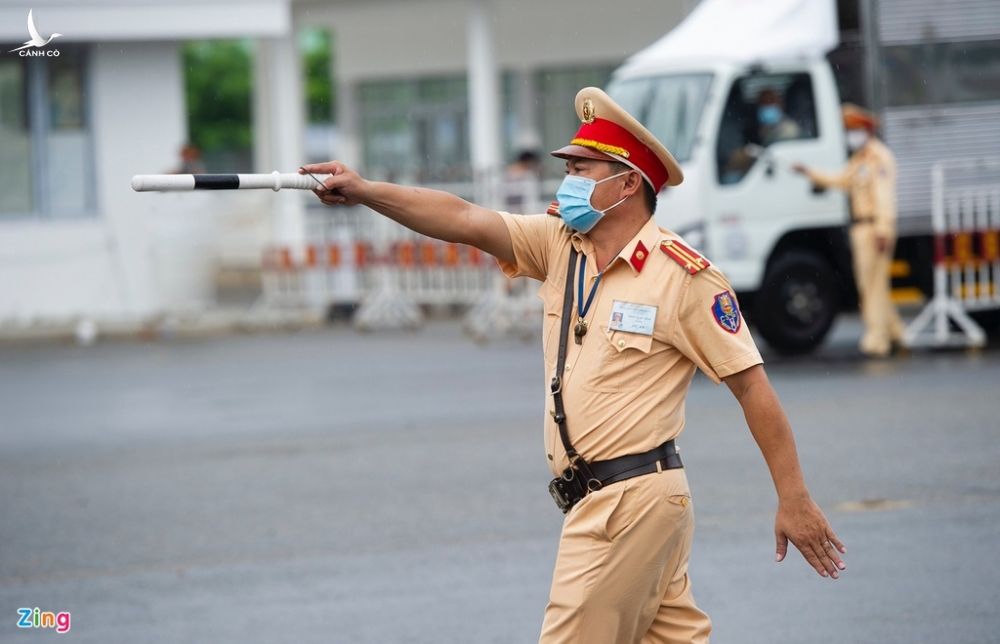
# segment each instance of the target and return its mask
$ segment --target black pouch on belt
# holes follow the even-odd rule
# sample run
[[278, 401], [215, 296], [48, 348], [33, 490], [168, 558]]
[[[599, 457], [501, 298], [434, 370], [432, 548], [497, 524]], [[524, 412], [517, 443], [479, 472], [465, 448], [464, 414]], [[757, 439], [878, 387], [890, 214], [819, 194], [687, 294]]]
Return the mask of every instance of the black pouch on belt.
[[573, 468], [568, 468], [563, 476], [555, 477], [548, 485], [549, 491], [559, 509], [565, 514], [579, 501], [586, 495], [587, 490], [581, 478]]

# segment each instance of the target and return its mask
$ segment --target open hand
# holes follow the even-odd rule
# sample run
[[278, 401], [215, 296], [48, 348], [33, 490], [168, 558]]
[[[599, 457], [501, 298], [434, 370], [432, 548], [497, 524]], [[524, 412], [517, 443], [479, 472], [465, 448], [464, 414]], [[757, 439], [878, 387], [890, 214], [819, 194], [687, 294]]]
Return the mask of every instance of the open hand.
[[322, 163], [306, 165], [299, 169], [299, 174], [328, 174], [332, 175], [324, 181], [323, 187], [318, 186], [312, 190], [324, 204], [332, 206], [339, 205], [353, 206], [364, 202], [369, 186], [369, 182], [363, 179], [358, 173], [337, 161], [331, 161]]
[[834, 533], [822, 511], [809, 497], [800, 500], [780, 502], [775, 522], [776, 550], [776, 561], [783, 561], [787, 552], [787, 545], [790, 540], [820, 576], [838, 579], [840, 571], [846, 570], [846, 565], [841, 559], [840, 555], [846, 553], [846, 549]]

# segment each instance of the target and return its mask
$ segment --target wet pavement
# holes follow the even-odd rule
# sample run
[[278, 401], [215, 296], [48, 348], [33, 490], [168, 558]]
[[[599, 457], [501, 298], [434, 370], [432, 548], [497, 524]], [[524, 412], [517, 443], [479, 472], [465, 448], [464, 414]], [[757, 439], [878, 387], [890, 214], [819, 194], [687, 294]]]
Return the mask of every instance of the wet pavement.
[[[44, 634], [16, 627], [19, 606], [71, 612], [74, 642], [332, 642], [517, 643], [537, 640], [562, 518], [544, 489], [549, 477], [542, 452], [543, 374], [537, 343], [505, 340], [484, 347], [468, 342], [455, 323], [437, 321], [418, 333], [364, 336], [342, 327], [289, 335], [259, 335], [143, 343], [0, 347], [0, 641], [27, 642]], [[768, 359], [768, 372], [792, 420], [808, 482], [848, 548], [848, 572], [837, 582], [819, 579], [795, 553], [783, 565], [773, 563], [773, 492], [766, 468], [728, 390], [697, 377], [689, 398], [683, 446], [698, 522], [691, 570], [696, 598], [716, 622], [713, 641], [732, 643], [977, 643], [997, 641], [1000, 579], [995, 555], [1000, 513], [1000, 351], [920, 353], [872, 363], [853, 350], [858, 322], [848, 318], [817, 356]]]

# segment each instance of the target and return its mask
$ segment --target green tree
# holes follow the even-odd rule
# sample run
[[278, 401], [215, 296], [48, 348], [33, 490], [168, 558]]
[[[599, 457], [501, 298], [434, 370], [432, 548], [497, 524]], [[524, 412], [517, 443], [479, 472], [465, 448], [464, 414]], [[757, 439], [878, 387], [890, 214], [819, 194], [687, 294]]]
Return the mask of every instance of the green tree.
[[182, 53], [185, 71], [185, 84], [190, 140], [204, 152], [206, 165], [212, 170], [213, 160], [227, 159], [242, 167], [226, 168], [231, 171], [245, 170], [249, 167], [252, 148], [252, 51], [249, 41], [202, 41], [185, 44]]
[[[242, 172], [251, 170], [253, 142], [252, 90], [253, 86], [253, 44], [247, 40], [218, 40], [188, 42], [182, 50], [189, 131], [189, 140], [202, 151], [205, 167], [211, 171]], [[334, 121], [334, 99], [335, 85], [332, 80], [331, 54], [332, 50], [329, 32], [322, 30], [306, 30], [299, 34], [298, 42], [301, 61], [308, 123], [330, 123]]]
[[330, 34], [324, 30], [311, 29], [302, 31], [299, 36], [299, 50], [302, 57], [307, 117], [309, 123], [330, 123], [335, 121], [335, 87], [331, 70], [332, 50]]

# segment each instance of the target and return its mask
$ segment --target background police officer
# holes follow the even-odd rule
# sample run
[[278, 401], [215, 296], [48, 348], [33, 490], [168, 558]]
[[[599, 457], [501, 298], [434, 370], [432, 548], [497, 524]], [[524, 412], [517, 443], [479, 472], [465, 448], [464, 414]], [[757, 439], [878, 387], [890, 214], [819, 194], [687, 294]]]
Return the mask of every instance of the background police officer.
[[860, 351], [875, 358], [889, 355], [893, 343], [901, 344], [905, 328], [891, 299], [891, 282], [890, 269], [896, 238], [896, 161], [891, 151], [875, 134], [877, 121], [873, 114], [853, 104], [845, 104], [842, 111], [848, 146], [853, 151], [847, 165], [840, 172], [826, 174], [796, 163], [792, 168], [820, 187], [842, 189], [849, 194], [852, 214], [850, 233], [854, 272], [859, 298], [861, 314], [865, 329], [860, 344]]

